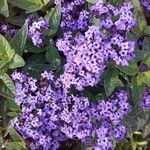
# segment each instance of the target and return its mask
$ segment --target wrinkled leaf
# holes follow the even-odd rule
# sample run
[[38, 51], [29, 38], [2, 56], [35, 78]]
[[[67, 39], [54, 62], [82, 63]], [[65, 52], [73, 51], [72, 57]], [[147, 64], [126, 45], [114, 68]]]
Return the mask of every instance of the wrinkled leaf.
[[9, 65], [9, 69], [12, 69], [22, 67], [25, 65], [25, 62], [22, 57], [17, 54], [16, 53], [12, 60], [10, 64]]
[[9, 63], [14, 56], [15, 53], [13, 49], [12, 50], [8, 42], [5, 38], [5, 36], [4, 38], [1, 34], [0, 36], [0, 69], [7, 65], [8, 63], [9, 65]]
[[2, 75], [0, 77], [0, 95], [9, 99], [13, 99], [14, 101], [15, 88], [13, 83], [10, 77], [6, 74]]

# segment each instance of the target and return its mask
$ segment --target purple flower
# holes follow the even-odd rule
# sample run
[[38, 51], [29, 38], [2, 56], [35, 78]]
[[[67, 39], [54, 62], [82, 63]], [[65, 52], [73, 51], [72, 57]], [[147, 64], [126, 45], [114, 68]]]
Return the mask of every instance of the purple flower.
[[[121, 125], [121, 121], [130, 111], [130, 106], [127, 101], [128, 101], [128, 97], [127, 92], [122, 90], [117, 92], [110, 97], [108, 101], [100, 100], [97, 102], [90, 102], [87, 98], [80, 95], [69, 95], [63, 92], [62, 85], [58, 86], [57, 79], [52, 72], [45, 71], [42, 75], [41, 79], [37, 80], [34, 79], [27, 74], [16, 72], [12, 73], [12, 77], [15, 83], [16, 89], [16, 102], [20, 105], [21, 109], [21, 113], [17, 117], [12, 120], [12, 126], [22, 135], [25, 140], [29, 141], [29, 145], [31, 149], [40, 149], [46, 150], [50, 149], [57, 150], [62, 142], [70, 139], [75, 140], [79, 140], [83, 143], [88, 145], [93, 142], [94, 149], [108, 150], [114, 148], [114, 140], [113, 142], [112, 137], [116, 140], [120, 140], [125, 137], [126, 133], [125, 127]], [[111, 114], [121, 114], [116, 118], [118, 122], [113, 119]]]
[[140, 107], [146, 110], [146, 109], [150, 109], [150, 89], [147, 87], [145, 90], [143, 97], [140, 103]]
[[148, 0], [140, 0], [141, 4], [149, 11], [150, 11], [150, 1]]
[[35, 16], [30, 15], [26, 20], [27, 23], [28, 21], [29, 27], [29, 31], [28, 35], [29, 37], [32, 41], [34, 45], [39, 47], [42, 46], [43, 46], [44, 42], [43, 44], [44, 40], [44, 31], [49, 28], [49, 26], [48, 21], [41, 17], [36, 21], [34, 17]]

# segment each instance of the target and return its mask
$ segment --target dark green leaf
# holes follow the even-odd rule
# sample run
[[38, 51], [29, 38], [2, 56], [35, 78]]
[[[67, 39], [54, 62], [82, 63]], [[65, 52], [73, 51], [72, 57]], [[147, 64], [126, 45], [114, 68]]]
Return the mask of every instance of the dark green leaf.
[[17, 54], [16, 53], [12, 60], [10, 64], [9, 65], [9, 69], [12, 69], [22, 67], [25, 65], [25, 62], [22, 57]]
[[51, 28], [49, 32], [48, 31], [47, 35], [52, 35], [56, 33], [58, 29], [60, 23], [61, 15], [61, 5], [56, 5], [54, 9], [53, 7], [52, 9], [45, 17], [49, 22]]
[[28, 25], [26, 22], [23, 26], [13, 38], [11, 41], [11, 48], [13, 48], [18, 55], [22, 56], [24, 47], [26, 42], [28, 31]]
[[111, 68], [109, 66], [104, 74], [104, 85], [105, 91], [107, 96], [110, 96], [115, 89], [116, 87], [123, 86], [122, 82], [120, 82], [122, 81], [118, 79], [118, 73], [116, 69], [115, 68]]
[[13, 5], [25, 10], [26, 10], [27, 13], [30, 13], [38, 10], [42, 8], [43, 6], [42, 0], [8, 0], [8, 2], [9, 2]]
[[137, 33], [141, 34], [141, 31], [142, 33], [144, 29], [147, 25], [147, 23], [144, 15], [142, 9], [141, 5], [139, 1], [140, 0], [131, 0], [135, 7], [134, 8], [137, 20], [138, 20], [138, 25], [136, 29], [133, 31], [137, 32], [136, 35]]
[[127, 74], [133, 76], [131, 75], [136, 75], [138, 72], [138, 66], [136, 62], [131, 62], [130, 61], [129, 66], [116, 66], [119, 70]]
[[25, 45], [25, 52], [37, 53], [41, 53], [47, 50], [46, 49], [45, 47], [40, 47], [34, 46], [32, 42], [28, 40], [27, 41]]
[[139, 80], [139, 77], [135, 77], [135, 75], [132, 79], [132, 87], [131, 85], [132, 92], [132, 96], [133, 102], [135, 107], [139, 105], [139, 102], [143, 94], [144, 90], [144, 84], [139, 82], [140, 78]]
[[29, 73], [31, 73], [29, 74], [35, 77], [40, 77], [40, 74], [46, 70], [55, 70], [56, 69], [55, 66], [49, 65], [51, 64], [46, 64], [35, 61], [30, 61], [32, 62], [28, 62], [23, 69], [25, 71]]
[[48, 62], [52, 65], [58, 67], [60, 67], [61, 63], [60, 57], [58, 52], [57, 48], [53, 47], [54, 46], [50, 46], [47, 48], [46, 57], [47, 62]]
[[6, 17], [10, 16], [9, 15], [9, 12], [8, 7], [7, 0], [0, 0], [0, 13]]

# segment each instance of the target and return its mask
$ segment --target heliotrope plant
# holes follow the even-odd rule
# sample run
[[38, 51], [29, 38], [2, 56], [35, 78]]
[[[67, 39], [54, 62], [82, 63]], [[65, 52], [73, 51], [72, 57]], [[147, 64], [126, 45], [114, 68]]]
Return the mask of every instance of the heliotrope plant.
[[43, 0], [1, 0], [0, 7], [1, 18], [0, 23], [0, 95], [1, 99], [0, 122], [1, 126], [0, 131], [0, 149], [25, 150], [110, 150], [149, 149], [150, 121], [150, 52], [149, 48], [150, 44], [149, 7], [149, 0]]

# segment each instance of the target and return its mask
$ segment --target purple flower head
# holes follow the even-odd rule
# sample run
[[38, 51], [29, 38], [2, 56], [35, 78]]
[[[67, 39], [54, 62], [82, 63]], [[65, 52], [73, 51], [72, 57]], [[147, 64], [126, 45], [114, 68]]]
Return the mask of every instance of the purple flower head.
[[150, 89], [147, 87], [145, 90], [143, 97], [140, 103], [140, 107], [146, 110], [149, 109], [150, 109]]
[[100, 32], [98, 27], [94, 26], [91, 26], [85, 33], [85, 35], [80, 34], [73, 37], [73, 36], [70, 32], [66, 33], [65, 34], [63, 38], [58, 40], [57, 42], [57, 46], [60, 51], [63, 51], [65, 56], [66, 56], [67, 62], [64, 67], [65, 71], [64, 70], [64, 74], [61, 75], [60, 80], [63, 84], [63, 88], [67, 90], [69, 88], [73, 85], [79, 90], [83, 90], [83, 88], [89, 86], [93, 86], [99, 82], [100, 78], [104, 71], [106, 62], [108, 58], [107, 52], [107, 47], [105, 47], [105, 43], [102, 42], [103, 38], [105, 37], [103, 33]]
[[47, 20], [46, 20], [42, 17], [38, 18], [38, 20], [35, 19], [33, 15], [31, 15], [26, 19], [26, 23], [27, 21], [29, 25], [29, 31], [28, 35], [29, 37], [32, 41], [34, 45], [39, 47], [42, 46], [43, 46], [44, 42], [43, 44], [44, 40], [44, 31], [49, 28], [49, 25]]
[[150, 1], [148, 0], [140, 0], [141, 4], [149, 11], [150, 11]]
[[[63, 92], [64, 91], [55, 84], [57, 79], [52, 72], [45, 71], [41, 76], [39, 80], [34, 79], [27, 74], [16, 72], [12, 73], [12, 79], [14, 80], [16, 88], [16, 102], [21, 106], [21, 112], [12, 122], [13, 127], [22, 135], [25, 140], [29, 141], [29, 145], [31, 149], [39, 149], [48, 150], [50, 149], [57, 150], [61, 144], [61, 143], [70, 139], [74, 140], [78, 140], [87, 145], [94, 141], [93, 149], [99, 149], [103, 150], [108, 149], [113, 149], [114, 145], [112, 138], [119, 140], [123, 138], [126, 134], [125, 127], [120, 124], [123, 117], [127, 114], [130, 107], [127, 101], [128, 97], [126, 92], [122, 90], [115, 93], [108, 101], [100, 100], [97, 102], [90, 102], [87, 98], [80, 95], [69, 95]], [[112, 118], [112, 114], [119, 114], [117, 119], [119, 123]]]
[[61, 10], [61, 17], [62, 15], [61, 22], [61, 27], [65, 30], [74, 30], [72, 31], [79, 30], [85, 30], [87, 28], [89, 20], [89, 12], [84, 9], [86, 0], [73, 0], [69, 1], [65, 0], [56, 0], [55, 2], [56, 4], [60, 4], [60, 2], [62, 7]]

